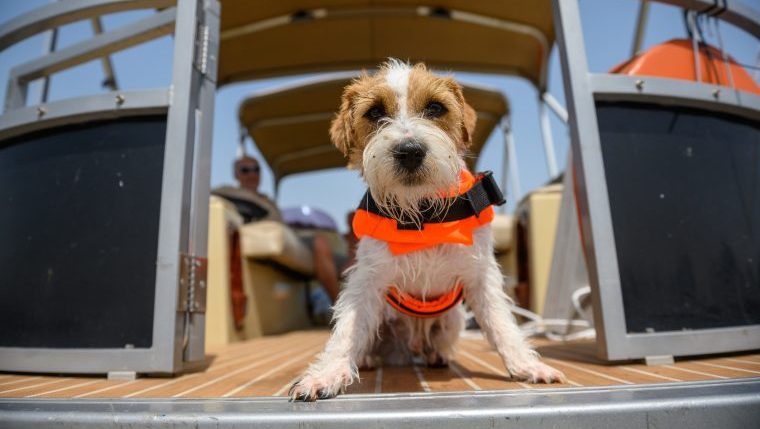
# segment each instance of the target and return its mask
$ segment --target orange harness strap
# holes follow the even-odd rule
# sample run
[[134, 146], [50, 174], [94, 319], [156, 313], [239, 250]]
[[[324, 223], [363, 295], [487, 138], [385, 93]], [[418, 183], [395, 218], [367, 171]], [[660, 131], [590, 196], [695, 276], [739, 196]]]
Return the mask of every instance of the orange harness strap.
[[430, 318], [439, 316], [443, 314], [460, 303], [463, 299], [463, 287], [459, 282], [452, 291], [431, 300], [422, 301], [406, 293], [399, 291], [397, 287], [391, 286], [386, 294], [385, 298], [388, 303], [398, 311], [411, 317], [424, 318]]

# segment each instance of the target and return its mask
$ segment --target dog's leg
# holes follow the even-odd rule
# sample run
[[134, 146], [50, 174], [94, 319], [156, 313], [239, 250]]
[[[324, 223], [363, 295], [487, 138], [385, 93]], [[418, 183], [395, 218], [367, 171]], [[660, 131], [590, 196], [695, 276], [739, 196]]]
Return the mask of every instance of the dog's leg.
[[492, 254], [487, 252], [482, 252], [477, 271], [471, 272], [468, 279], [464, 279], [466, 290], [466, 299], [492, 346], [497, 350], [509, 373], [514, 378], [535, 382], [562, 382], [565, 378], [561, 372], [539, 361], [538, 355], [528, 344], [518, 326], [508, 306], [511, 301], [503, 291], [503, 276]]
[[454, 354], [454, 348], [461, 332], [464, 327], [464, 312], [462, 306], [460, 305], [445, 314], [432, 325], [429, 335], [430, 346], [425, 355], [427, 366], [433, 368], [438, 368], [447, 367]]
[[340, 393], [358, 377], [358, 367], [371, 350], [383, 317], [383, 306], [386, 305], [382, 294], [390, 282], [389, 270], [379, 270], [377, 264], [373, 265], [362, 263], [361, 258], [359, 263], [349, 274], [345, 285], [336, 302], [334, 316], [335, 324], [325, 349], [310, 366], [300, 380], [293, 385], [289, 393], [291, 400], [311, 401], [334, 397]]

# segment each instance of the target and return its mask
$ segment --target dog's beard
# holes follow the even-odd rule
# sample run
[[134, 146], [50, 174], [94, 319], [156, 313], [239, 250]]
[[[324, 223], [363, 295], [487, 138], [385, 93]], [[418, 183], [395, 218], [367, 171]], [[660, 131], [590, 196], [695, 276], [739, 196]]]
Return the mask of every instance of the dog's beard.
[[464, 165], [456, 146], [447, 133], [428, 121], [420, 118], [412, 118], [407, 120], [406, 128], [411, 130], [413, 137], [425, 143], [427, 151], [423, 164], [412, 173], [406, 172], [398, 166], [393, 156], [393, 148], [402, 137], [402, 127], [394, 120], [385, 120], [370, 138], [363, 154], [363, 174], [369, 186], [370, 192], [379, 209], [392, 218], [398, 220], [412, 221], [419, 225], [425, 215], [437, 216], [445, 214], [456, 199], [444, 197], [458, 186], [460, 173]]

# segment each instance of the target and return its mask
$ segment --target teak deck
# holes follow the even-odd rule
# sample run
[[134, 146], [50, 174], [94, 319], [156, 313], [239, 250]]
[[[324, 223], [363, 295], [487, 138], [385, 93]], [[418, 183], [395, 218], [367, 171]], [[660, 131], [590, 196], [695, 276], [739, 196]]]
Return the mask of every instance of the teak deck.
[[[33, 398], [208, 398], [266, 396], [284, 396], [295, 379], [321, 349], [328, 335], [327, 331], [300, 331], [277, 336], [267, 337], [234, 344], [208, 352], [208, 365], [204, 370], [171, 378], [139, 378], [133, 381], [108, 380], [103, 377], [35, 375], [0, 373], [0, 397]], [[551, 387], [574, 387], [632, 384], [643, 384], [760, 377], [760, 353], [751, 353], [680, 359], [674, 365], [648, 366], [641, 363], [607, 364], [595, 358], [592, 342], [559, 343], [537, 340], [535, 344], [546, 362], [565, 372], [568, 384], [555, 384]], [[348, 394], [364, 393], [436, 392], [481, 390], [540, 389], [548, 386], [513, 381], [508, 378], [499, 357], [490, 348], [484, 339], [467, 337], [462, 339], [454, 362], [447, 369], [429, 369], [421, 366], [401, 367], [387, 367], [361, 372], [361, 381], [349, 387]]]

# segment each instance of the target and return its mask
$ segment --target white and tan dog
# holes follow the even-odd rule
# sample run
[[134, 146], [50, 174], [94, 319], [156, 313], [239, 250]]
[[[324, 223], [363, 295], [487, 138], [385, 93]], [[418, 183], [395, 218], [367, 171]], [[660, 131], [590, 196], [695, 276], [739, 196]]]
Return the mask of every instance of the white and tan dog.
[[[403, 315], [386, 302], [385, 296], [391, 284], [402, 292], [422, 299], [444, 295], [458, 284], [462, 286], [466, 300], [491, 343], [499, 353], [509, 374], [515, 379], [548, 383], [564, 380], [564, 374], [541, 362], [523, 337], [509, 309], [509, 299], [503, 291], [503, 277], [495, 260], [490, 226], [486, 224], [474, 230], [471, 245], [444, 244], [395, 256], [386, 242], [366, 236], [359, 240], [356, 265], [348, 270], [346, 283], [335, 305], [334, 328], [325, 349], [290, 391], [290, 399], [307, 401], [335, 397], [358, 377], [358, 368], [374, 365], [379, 357], [385, 365], [409, 364], [413, 355], [433, 366], [446, 366], [453, 355], [453, 349], [464, 323], [463, 311], [459, 305], [439, 317], [421, 319]], [[465, 102], [460, 85], [451, 78], [434, 76], [421, 63], [413, 66], [391, 59], [374, 76], [363, 75], [344, 90], [340, 110], [329, 132], [334, 143], [349, 159], [349, 166], [359, 169], [377, 206], [396, 217], [419, 218], [422, 202], [433, 200], [444, 191], [457, 188], [464, 165], [463, 157], [470, 143], [475, 124], [475, 112]], [[437, 198], [442, 204], [432, 210], [445, 211], [450, 198]]]

